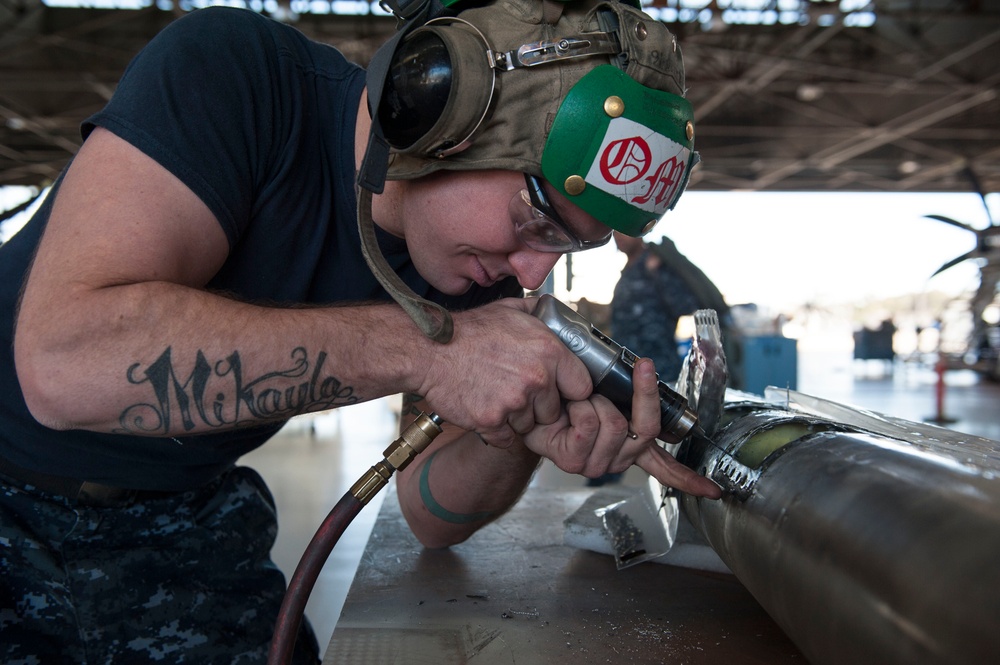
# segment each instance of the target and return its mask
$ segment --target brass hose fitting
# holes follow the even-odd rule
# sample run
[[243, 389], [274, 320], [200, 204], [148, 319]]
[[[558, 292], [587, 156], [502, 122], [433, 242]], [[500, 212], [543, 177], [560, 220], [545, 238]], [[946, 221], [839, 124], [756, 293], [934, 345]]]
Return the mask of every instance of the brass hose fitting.
[[352, 486], [349, 493], [365, 506], [388, 482], [394, 472], [404, 469], [417, 455], [425, 449], [442, 430], [441, 425], [444, 421], [438, 415], [421, 413], [383, 453], [384, 459], [373, 466]]

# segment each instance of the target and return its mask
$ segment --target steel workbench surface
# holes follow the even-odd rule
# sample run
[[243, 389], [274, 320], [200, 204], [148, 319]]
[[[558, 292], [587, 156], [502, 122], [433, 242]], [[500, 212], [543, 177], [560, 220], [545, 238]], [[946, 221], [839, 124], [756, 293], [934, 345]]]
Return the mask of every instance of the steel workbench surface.
[[481, 530], [466, 542], [446, 550], [425, 550], [412, 535], [401, 514], [393, 485], [389, 487], [324, 659], [324, 664], [483, 664], [620, 663], [759, 664], [805, 663], [804, 657], [735, 577], [648, 562], [618, 571], [612, 557], [563, 545], [563, 523], [594, 490], [530, 488], [511, 512]]

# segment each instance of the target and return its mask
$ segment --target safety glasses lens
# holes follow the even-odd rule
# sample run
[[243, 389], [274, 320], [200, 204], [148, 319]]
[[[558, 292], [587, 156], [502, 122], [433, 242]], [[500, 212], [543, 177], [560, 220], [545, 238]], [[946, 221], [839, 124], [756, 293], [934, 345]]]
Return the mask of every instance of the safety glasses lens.
[[606, 244], [611, 236], [594, 241], [583, 241], [576, 237], [562, 221], [552, 218], [533, 204], [533, 197], [527, 189], [522, 189], [512, 197], [509, 207], [509, 214], [519, 239], [526, 245], [537, 252], [570, 253]]

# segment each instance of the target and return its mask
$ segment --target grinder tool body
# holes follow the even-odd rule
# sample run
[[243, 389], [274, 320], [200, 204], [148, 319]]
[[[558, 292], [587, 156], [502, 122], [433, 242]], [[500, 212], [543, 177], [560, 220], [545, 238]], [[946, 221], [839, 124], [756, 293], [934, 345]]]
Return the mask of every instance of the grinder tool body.
[[[533, 314], [548, 326], [559, 338], [586, 366], [593, 380], [595, 392], [609, 399], [627, 418], [631, 418], [631, 407], [633, 392], [633, 370], [638, 357], [593, 326], [588, 320], [554, 297], [547, 294], [540, 297]], [[690, 408], [685, 398], [660, 381], [658, 386], [660, 395], [661, 431], [658, 438], [667, 443], [678, 443], [689, 434], [705, 435], [697, 423], [697, 414]]]

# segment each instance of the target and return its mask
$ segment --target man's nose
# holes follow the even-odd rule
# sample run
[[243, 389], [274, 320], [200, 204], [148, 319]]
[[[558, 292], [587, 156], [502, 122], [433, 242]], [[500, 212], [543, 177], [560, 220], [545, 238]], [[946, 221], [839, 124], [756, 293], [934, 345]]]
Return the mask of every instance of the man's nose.
[[508, 259], [518, 281], [523, 288], [530, 291], [540, 288], [562, 254], [555, 253], [540, 252], [526, 248], [510, 255]]

